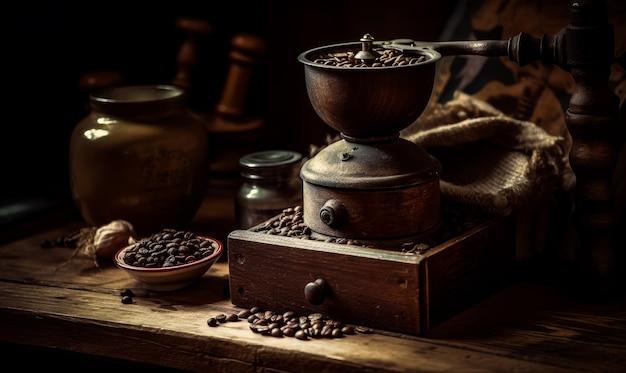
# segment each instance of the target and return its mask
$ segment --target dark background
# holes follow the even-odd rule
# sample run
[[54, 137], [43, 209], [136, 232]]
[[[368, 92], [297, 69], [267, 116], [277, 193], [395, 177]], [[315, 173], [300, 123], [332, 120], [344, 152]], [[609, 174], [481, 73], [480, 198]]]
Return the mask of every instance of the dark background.
[[[264, 141], [258, 142], [263, 148], [295, 150], [307, 155], [310, 145], [323, 145], [327, 134], [334, 131], [318, 118], [310, 104], [305, 90], [303, 68], [297, 60], [299, 54], [311, 48], [332, 44], [356, 41], [365, 33], [370, 33], [377, 39], [411, 38], [417, 40], [464, 40], [468, 34], [456, 32], [470, 29], [471, 14], [485, 2], [478, 0], [386, 0], [326, 0], [306, 2], [292, 1], [215, 1], [181, 0], [173, 2], [136, 1], [77, 2], [8, 0], [2, 3], [2, 51], [3, 71], [2, 122], [0, 134], [0, 232], [11, 215], [5, 206], [40, 198], [46, 201], [70, 202], [68, 159], [70, 135], [74, 127], [86, 114], [87, 92], [79, 87], [80, 78], [90, 72], [104, 69], [120, 72], [126, 84], [169, 84], [177, 72], [177, 54], [187, 34], [176, 27], [176, 19], [182, 15], [208, 21], [213, 31], [199, 40], [199, 53], [190, 91], [190, 106], [194, 111], [211, 113], [220, 99], [230, 64], [231, 38], [238, 33], [247, 33], [261, 37], [265, 41], [266, 51], [255, 68], [246, 104], [246, 114], [265, 120]], [[545, 1], [533, 1], [547, 14], [568, 12], [569, 0]], [[621, 0], [611, 0], [609, 16], [615, 18], [615, 10], [624, 9]], [[496, 71], [488, 66], [480, 75], [485, 79], [492, 79]], [[541, 19], [548, 23], [558, 20], [545, 14]]]
[[436, 40], [453, 12], [457, 1], [358, 1], [346, 0], [303, 2], [261, 1], [232, 1], [228, 2], [183, 0], [173, 2], [113, 1], [100, 2], [26, 1], [11, 0], [3, 3], [3, 27], [4, 97], [0, 152], [2, 179], [0, 203], [34, 195], [69, 198], [68, 155], [69, 139], [72, 129], [85, 114], [86, 92], [79, 88], [80, 76], [91, 71], [107, 69], [121, 73], [126, 84], [169, 84], [177, 71], [176, 56], [186, 34], [175, 26], [177, 16], [190, 16], [208, 21], [214, 31], [200, 40], [198, 62], [192, 78], [190, 106], [199, 111], [212, 111], [220, 97], [229, 66], [230, 40], [235, 33], [243, 32], [259, 36], [265, 40], [267, 51], [255, 69], [246, 105], [247, 114], [265, 119], [267, 136], [263, 146], [307, 152], [309, 144], [322, 144], [330, 129], [315, 115], [306, 96], [302, 66], [297, 61], [298, 54], [313, 47], [356, 40], [369, 31], [377, 40], [406, 37], [422, 40]]

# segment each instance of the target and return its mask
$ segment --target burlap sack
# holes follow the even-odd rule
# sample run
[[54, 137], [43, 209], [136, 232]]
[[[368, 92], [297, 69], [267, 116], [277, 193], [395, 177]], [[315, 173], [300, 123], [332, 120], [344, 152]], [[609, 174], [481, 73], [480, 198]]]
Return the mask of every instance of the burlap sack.
[[442, 196], [453, 202], [474, 206], [498, 216], [506, 217], [523, 206], [530, 204], [544, 191], [560, 187], [568, 175], [572, 175], [567, 159], [567, 141], [562, 137], [551, 135], [533, 123], [511, 118], [484, 102], [461, 92], [456, 92], [454, 99], [442, 104], [432, 104], [417, 121], [400, 133], [402, 137], [421, 146], [442, 163], [441, 188]]

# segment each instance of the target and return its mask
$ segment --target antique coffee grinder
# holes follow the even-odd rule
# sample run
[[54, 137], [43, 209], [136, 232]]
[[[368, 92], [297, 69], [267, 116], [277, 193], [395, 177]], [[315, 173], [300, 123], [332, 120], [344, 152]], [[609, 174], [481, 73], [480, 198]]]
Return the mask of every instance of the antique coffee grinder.
[[[587, 263], [603, 276], [609, 273], [614, 256], [615, 213], [612, 200], [611, 177], [620, 144], [618, 133], [618, 98], [607, 88], [610, 65], [614, 62], [613, 27], [608, 23], [605, 3], [598, 1], [573, 1], [570, 7], [572, 22], [556, 35], [546, 35], [537, 39], [524, 32], [508, 40], [466, 41], [427, 43], [404, 39], [378, 42], [366, 33], [358, 42], [330, 45], [305, 51], [297, 57], [303, 65], [307, 91], [311, 104], [322, 120], [341, 134], [341, 140], [327, 146], [302, 166], [303, 194], [302, 216], [312, 239], [261, 233], [258, 229], [236, 230], [229, 235], [228, 246], [231, 301], [236, 305], [245, 307], [258, 306], [277, 311], [318, 312], [353, 323], [404, 333], [421, 334], [483, 298], [506, 283], [515, 262], [515, 233], [511, 219], [492, 219], [424, 252], [398, 250], [400, 243], [418, 242], [434, 235], [441, 228], [439, 181], [442, 166], [421, 148], [400, 138], [398, 133], [419, 117], [429, 101], [435, 75], [435, 63], [444, 55], [505, 56], [521, 65], [536, 61], [557, 65], [572, 74], [576, 84], [566, 115], [566, 122], [573, 139], [570, 163], [577, 176], [574, 220], [580, 246], [581, 258], [594, 258]], [[335, 237], [360, 244], [337, 244]], [[265, 223], [277, 223], [278, 217]]]
[[[419, 117], [429, 100], [435, 76], [435, 64], [441, 57], [439, 53], [429, 48], [417, 48], [400, 65], [396, 58], [402, 53], [392, 50], [384, 51], [373, 43], [371, 35], [365, 34], [360, 43], [338, 44], [306, 51], [299, 56], [299, 61], [304, 64], [306, 85], [309, 98], [317, 114], [329, 125], [340, 132], [342, 139], [324, 148], [302, 166], [304, 222], [316, 235], [353, 239], [382, 248], [399, 249], [402, 242], [419, 240], [432, 233], [440, 226], [439, 181], [441, 167], [438, 161], [417, 145], [399, 137], [399, 131], [409, 125]], [[375, 65], [376, 61], [389, 60], [389, 66]]]

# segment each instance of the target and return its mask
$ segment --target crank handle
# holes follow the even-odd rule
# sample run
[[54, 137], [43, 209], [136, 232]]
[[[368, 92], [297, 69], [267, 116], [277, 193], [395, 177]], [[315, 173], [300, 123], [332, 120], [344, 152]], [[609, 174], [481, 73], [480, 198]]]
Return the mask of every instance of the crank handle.
[[397, 39], [381, 42], [380, 45], [386, 49], [394, 49], [406, 54], [417, 53], [421, 50], [428, 49], [432, 49], [444, 56], [467, 55], [475, 55], [489, 57], [497, 57], [504, 56], [517, 63], [523, 66], [535, 60], [540, 60], [546, 63], [558, 63], [559, 59], [555, 52], [557, 43], [559, 36], [553, 36], [545, 35], [540, 38], [535, 38], [528, 34], [523, 32], [507, 40], [487, 40], [465, 41], [428, 42], [416, 41], [409, 39]]

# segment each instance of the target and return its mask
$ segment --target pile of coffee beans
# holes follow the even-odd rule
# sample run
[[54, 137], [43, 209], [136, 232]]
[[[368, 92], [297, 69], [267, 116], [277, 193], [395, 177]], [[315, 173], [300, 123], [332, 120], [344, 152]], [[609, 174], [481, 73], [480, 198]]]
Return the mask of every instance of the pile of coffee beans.
[[405, 55], [401, 52], [393, 49], [376, 48], [373, 50], [379, 54], [370, 64], [367, 64], [361, 60], [355, 58], [356, 51], [349, 51], [327, 52], [312, 59], [314, 63], [318, 64], [342, 67], [383, 67], [396, 66], [413, 65], [421, 62], [425, 60], [425, 56], [421, 55]]
[[[296, 206], [296, 207], [284, 209], [281, 214], [270, 219], [265, 222], [253, 231], [267, 234], [291, 237], [302, 239], [314, 240], [323, 242], [341, 244], [371, 248], [377, 248], [373, 245], [364, 243], [356, 239], [352, 239], [340, 237], [329, 237], [319, 238], [311, 236], [312, 230], [304, 224], [302, 206]], [[423, 243], [414, 243], [403, 243], [399, 249], [405, 252], [418, 250], [422, 252], [430, 248], [430, 245]], [[415, 247], [413, 246], [419, 246], [419, 249]]]
[[180, 231], [173, 229], [163, 229], [162, 231], [155, 233], [148, 237], [140, 240], [125, 252], [123, 259], [125, 263], [133, 266], [150, 268], [171, 267], [193, 262], [207, 257], [213, 254], [218, 247], [217, 243], [210, 239], [198, 236], [191, 232], [187, 231]]
[[[299, 205], [292, 208], [287, 208], [282, 211], [280, 215], [274, 217], [266, 221], [260, 226], [254, 229], [255, 232], [259, 232], [267, 234], [291, 237], [302, 239], [321, 240], [311, 236], [312, 230], [304, 224], [303, 213], [303, 207]], [[365, 247], [374, 247], [365, 244], [357, 240], [338, 237], [325, 237], [323, 242], [346, 244]]]
[[[421, 254], [438, 245], [478, 225], [492, 217], [491, 215], [478, 209], [463, 205], [442, 202], [442, 215], [444, 222], [444, 228], [439, 234], [429, 238], [427, 242], [407, 242], [400, 244], [397, 251]], [[286, 208], [278, 215], [266, 221], [252, 231], [268, 234], [333, 243], [372, 248], [376, 246], [365, 244], [356, 239], [352, 239], [340, 237], [326, 237], [322, 239], [312, 235], [311, 229], [304, 224], [303, 213], [303, 207], [299, 205], [292, 208]]]
[[307, 340], [311, 338], [338, 338], [357, 333], [372, 334], [372, 329], [365, 327], [348, 325], [336, 320], [334, 320], [320, 313], [312, 313], [308, 315], [299, 316], [296, 312], [290, 311], [279, 313], [272, 311], [264, 310], [259, 307], [251, 307], [253, 308], [243, 310], [238, 313], [226, 314], [222, 313], [212, 317], [207, 320], [207, 325], [211, 327], [215, 327], [228, 322], [236, 322], [242, 320], [247, 320], [251, 331], [265, 336], [282, 337], [293, 337], [300, 340]]

